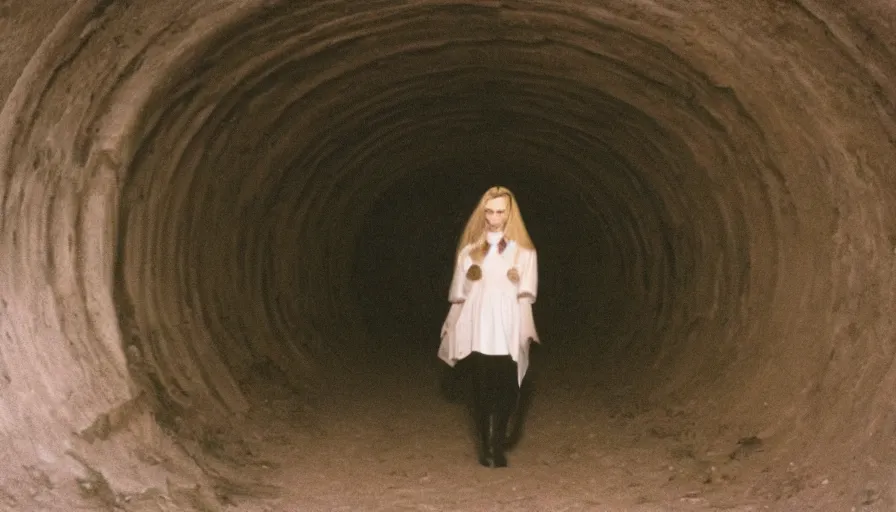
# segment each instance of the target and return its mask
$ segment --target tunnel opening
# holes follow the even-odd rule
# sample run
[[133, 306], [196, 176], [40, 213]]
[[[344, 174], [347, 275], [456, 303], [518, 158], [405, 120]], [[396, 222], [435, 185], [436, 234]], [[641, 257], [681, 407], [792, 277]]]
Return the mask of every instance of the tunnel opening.
[[[592, 2], [446, 2], [252, 3], [143, 7], [120, 2], [79, 2], [51, 18], [57, 24], [8, 88], [0, 122], [3, 264], [2, 421], [11, 468], [0, 490], [0, 503], [67, 507], [81, 499], [125, 508], [171, 500], [180, 509], [233, 505], [237, 499], [293, 499], [369, 506], [378, 498], [342, 496], [324, 480], [356, 477], [359, 489], [414, 477], [420, 494], [399, 503], [451, 503], [452, 486], [430, 481], [464, 466], [462, 443], [427, 456], [447, 435], [414, 427], [431, 420], [456, 425], [459, 413], [434, 395], [435, 355], [457, 236], [477, 197], [492, 184], [514, 189], [540, 254], [542, 289], [534, 311], [545, 346], [521, 469], [557, 470], [583, 494], [578, 504], [628, 507], [675, 502], [682, 506], [885, 507], [893, 504], [892, 400], [886, 386], [896, 381], [891, 321], [893, 253], [892, 208], [893, 87], [885, 78], [894, 64], [882, 26], [826, 2], [724, 7], [710, 3], [598, 7]], [[404, 445], [429, 472], [420, 476], [398, 463]], [[542, 488], [557, 500], [534, 505], [561, 506], [563, 486]], [[351, 439], [384, 443], [376, 454]], [[387, 476], [362, 478], [364, 468], [382, 468]]]
[[[448, 158], [393, 183], [367, 211], [357, 239], [351, 280], [366, 333], [385, 357], [399, 357], [402, 353], [431, 359], [438, 344], [438, 331], [447, 311], [447, 289], [450, 282], [457, 239], [481, 192], [499, 182], [515, 191], [544, 263], [539, 277], [543, 299], [538, 302], [540, 332], [562, 353], [584, 355], [585, 351], [575, 349], [570, 340], [596, 340], [584, 348], [600, 354], [602, 348], [597, 339], [608, 339], [607, 333], [630, 334], [633, 306], [623, 284], [610, 285], [612, 279], [623, 275], [621, 248], [614, 255], [609, 228], [601, 226], [591, 200], [573, 179], [562, 182], [569, 171], [554, 167], [546, 171], [534, 168], [524, 160], [503, 162], [499, 159], [513, 152], [502, 149], [478, 155], [467, 152], [461, 157]], [[486, 145], [504, 146], [502, 141], [493, 138]]]

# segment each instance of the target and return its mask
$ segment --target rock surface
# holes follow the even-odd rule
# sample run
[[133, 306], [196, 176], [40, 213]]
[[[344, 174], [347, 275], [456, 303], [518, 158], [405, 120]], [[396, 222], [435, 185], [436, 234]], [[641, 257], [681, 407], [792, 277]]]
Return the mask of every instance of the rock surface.
[[[532, 507], [682, 510], [888, 510], [896, 508], [894, 426], [896, 263], [896, 6], [877, 0], [706, 1], [570, 0], [371, 2], [41, 0], [0, 5], [0, 509], [49, 511], [93, 507], [165, 510], [299, 509], [307, 497], [287, 487], [326, 466], [331, 479], [364, 477], [364, 439], [351, 469], [302, 455], [318, 405], [341, 392], [362, 399], [364, 387], [347, 376], [388, 374], [388, 354], [404, 354], [410, 374], [380, 383], [395, 392], [364, 399], [388, 410], [404, 386], [427, 380], [435, 348], [420, 333], [437, 336], [454, 238], [476, 197], [499, 178], [516, 190], [541, 255], [544, 283], [536, 312], [552, 348], [541, 415], [562, 415], [540, 438], [536, 407], [533, 439], [592, 439], [582, 429], [627, 440], [612, 448], [615, 470], [596, 462], [569, 469], [570, 485], [542, 489], [557, 501], [528, 502]], [[623, 480], [639, 474], [654, 486], [657, 467], [643, 468], [663, 458], [682, 464], [699, 485], [738, 481], [711, 503], [683, 487], [677, 498], [631, 490]], [[444, 509], [473, 502], [443, 500], [458, 489], [446, 483], [412, 503], [393, 499], [384, 509]], [[392, 428], [376, 407], [358, 410], [347, 406], [318, 412], [380, 429]], [[377, 497], [340, 502], [336, 491], [319, 508], [378, 509]], [[420, 422], [448, 406], [411, 394], [405, 407], [418, 407]], [[585, 482], [603, 479], [602, 495], [571, 503]], [[247, 464], [284, 456], [277, 478]], [[322, 438], [343, 450], [353, 437], [349, 427]], [[268, 424], [284, 429], [275, 441], [248, 441]], [[292, 417], [264, 401], [285, 392]], [[713, 472], [724, 462], [729, 479]]]

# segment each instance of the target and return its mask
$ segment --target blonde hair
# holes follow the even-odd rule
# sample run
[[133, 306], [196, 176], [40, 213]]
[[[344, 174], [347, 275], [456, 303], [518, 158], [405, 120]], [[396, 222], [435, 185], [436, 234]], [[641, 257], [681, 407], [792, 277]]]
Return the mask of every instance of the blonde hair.
[[473, 245], [475, 249], [470, 252], [474, 261], [479, 262], [484, 258], [487, 250], [486, 234], [487, 228], [485, 213], [485, 204], [490, 200], [501, 197], [506, 197], [508, 201], [508, 215], [504, 229], [504, 237], [509, 241], [515, 241], [519, 247], [534, 250], [534, 245], [525, 226], [516, 198], [510, 190], [501, 186], [496, 186], [489, 189], [483, 194], [468, 221], [460, 237], [457, 249], [458, 258], [466, 246]]

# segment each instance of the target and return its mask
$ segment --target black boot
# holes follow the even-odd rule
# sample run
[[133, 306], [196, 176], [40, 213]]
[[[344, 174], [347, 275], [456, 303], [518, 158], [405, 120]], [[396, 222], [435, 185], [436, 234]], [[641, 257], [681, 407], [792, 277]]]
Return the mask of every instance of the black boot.
[[494, 467], [507, 467], [508, 463], [505, 455], [506, 443], [506, 434], [509, 418], [509, 412], [500, 411], [496, 416], [491, 439], [492, 454], [494, 463]]
[[477, 416], [477, 431], [479, 435], [479, 463], [486, 467], [491, 467], [493, 459], [493, 452], [491, 440], [491, 420], [490, 415], [486, 412], [480, 412]]
[[[507, 467], [507, 460], [505, 454], [507, 447], [507, 431], [510, 417], [517, 404], [519, 394], [519, 390], [515, 382], [506, 378], [503, 387], [500, 391], [496, 405], [495, 422], [493, 426], [492, 445], [492, 453], [495, 467]], [[507, 377], [515, 379], [516, 375], [508, 375]]]

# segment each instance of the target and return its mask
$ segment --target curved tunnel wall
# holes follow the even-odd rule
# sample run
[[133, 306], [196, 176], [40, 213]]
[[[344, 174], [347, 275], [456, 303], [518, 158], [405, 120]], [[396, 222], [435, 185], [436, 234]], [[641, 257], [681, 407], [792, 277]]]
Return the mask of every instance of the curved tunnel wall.
[[[656, 400], [678, 401], [710, 421], [737, 422], [776, 438], [776, 449], [873, 468], [892, 455], [893, 326], [889, 318], [896, 233], [892, 229], [894, 121], [893, 42], [882, 28], [895, 16], [889, 8], [868, 3], [849, 12], [822, 1], [720, 7], [713, 2], [623, 5], [614, 10], [589, 2], [431, 2], [420, 4], [318, 2], [303, 8], [267, 2], [132, 5], [78, 1], [50, 27], [46, 11], [11, 13], [47, 35], [25, 66], [8, 61], [20, 78], [9, 90], [0, 119], [2, 182], [2, 419], [10, 460], [26, 460], [61, 483], [103, 472], [112, 454], [126, 454], [135, 464], [109, 485], [122, 490], [161, 477], [141, 467], [136, 446], [164, 444], [166, 430], [179, 433], [251, 408], [250, 376], [271, 365], [296, 387], [365, 336], [352, 269], [374, 266], [359, 245], [366, 216], [396, 183], [417, 184], [423, 197], [440, 198], [426, 183], [444, 160], [494, 162], [534, 205], [526, 220], [548, 240], [573, 240], [577, 230], [553, 228], [548, 199], [574, 199], [589, 251], [544, 245], [586, 279], [571, 292], [559, 267], [544, 262], [549, 284], [570, 303], [594, 300], [588, 289], [600, 289], [611, 314], [589, 317], [602, 357]], [[466, 215], [471, 202], [463, 169], [442, 215]], [[30, 482], [19, 466], [5, 473], [11, 482]]]

